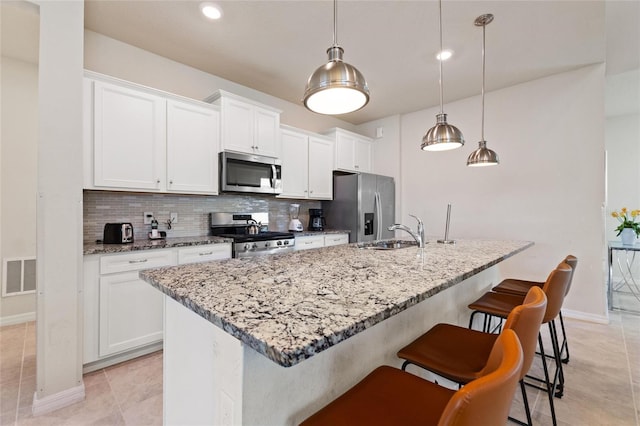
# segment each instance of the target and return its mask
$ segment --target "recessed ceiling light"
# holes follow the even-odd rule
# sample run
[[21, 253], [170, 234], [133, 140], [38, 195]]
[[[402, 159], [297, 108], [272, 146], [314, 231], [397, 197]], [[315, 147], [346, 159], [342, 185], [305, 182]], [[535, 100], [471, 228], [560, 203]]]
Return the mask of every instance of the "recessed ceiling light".
[[436, 55], [436, 58], [439, 60], [445, 61], [449, 59], [453, 55], [453, 51], [449, 49], [444, 49], [444, 50]]
[[222, 10], [220, 6], [216, 4], [207, 2], [208, 3], [201, 3], [200, 5], [201, 11], [204, 16], [212, 20], [219, 20], [222, 16]]

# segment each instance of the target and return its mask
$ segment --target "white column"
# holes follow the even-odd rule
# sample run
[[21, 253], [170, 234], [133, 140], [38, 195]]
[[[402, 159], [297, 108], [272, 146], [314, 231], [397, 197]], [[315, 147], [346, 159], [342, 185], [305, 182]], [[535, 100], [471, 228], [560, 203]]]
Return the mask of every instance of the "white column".
[[51, 411], [84, 399], [84, 388], [82, 378], [82, 279], [82, 103], [84, 2], [80, 0], [64, 1], [52, 1], [40, 0], [39, 115], [37, 229], [37, 387], [32, 409], [35, 415]]

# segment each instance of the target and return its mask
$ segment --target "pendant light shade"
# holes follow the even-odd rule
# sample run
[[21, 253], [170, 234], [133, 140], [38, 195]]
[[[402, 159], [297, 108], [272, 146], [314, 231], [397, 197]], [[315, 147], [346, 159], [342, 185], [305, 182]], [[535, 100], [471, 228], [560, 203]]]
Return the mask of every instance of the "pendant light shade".
[[486, 147], [486, 141], [484, 137], [484, 121], [485, 87], [485, 34], [486, 26], [493, 21], [494, 16], [491, 14], [486, 14], [478, 17], [474, 22], [475, 26], [482, 26], [483, 30], [482, 49], [482, 95], [481, 93], [482, 105], [481, 134], [481, 140], [479, 143], [479, 148], [470, 154], [467, 160], [467, 166], [474, 167], [490, 166], [499, 164], [499, 159], [496, 153]]
[[322, 114], [335, 115], [352, 112], [361, 109], [369, 102], [369, 89], [364, 77], [355, 67], [343, 61], [344, 50], [337, 43], [337, 2], [334, 0], [334, 43], [327, 51], [329, 61], [317, 69], [308, 79], [303, 99], [305, 107], [312, 111]]
[[[464, 138], [462, 133], [459, 129], [452, 125], [447, 123], [447, 116], [443, 111], [443, 86], [442, 59], [440, 59], [439, 64], [440, 80], [439, 78], [440, 98], [440, 113], [436, 115], [437, 122], [435, 126], [429, 129], [424, 136], [422, 140], [421, 149], [428, 151], [443, 151], [458, 148], [464, 145]], [[442, 33], [442, 0], [439, 0], [439, 25], [440, 47], [440, 52], [443, 52]]]

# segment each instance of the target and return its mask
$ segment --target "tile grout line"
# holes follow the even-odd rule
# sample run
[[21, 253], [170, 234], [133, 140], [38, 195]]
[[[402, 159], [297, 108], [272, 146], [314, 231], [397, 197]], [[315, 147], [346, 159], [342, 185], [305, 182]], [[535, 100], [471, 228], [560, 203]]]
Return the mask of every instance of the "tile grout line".
[[629, 357], [629, 348], [626, 340], [624, 320], [625, 319], [621, 318], [622, 341], [625, 351], [628, 372], [629, 374], [629, 382], [631, 390], [631, 395], [634, 407], [634, 412], [636, 423], [636, 425], [640, 425], [640, 422], [638, 418], [638, 410], [639, 408], [635, 397], [635, 393], [633, 383], [633, 379], [631, 367], [631, 363]]
[[118, 410], [123, 420], [125, 425], [127, 425], [127, 421], [125, 417], [119, 400], [115, 394], [110, 381], [109, 376], [107, 373], [106, 368], [103, 368], [102, 371], [107, 381], [111, 395], [115, 401], [118, 408]]
[[22, 347], [21, 361], [19, 378], [18, 383], [18, 389], [16, 405], [15, 424], [17, 426], [20, 406], [21, 397], [22, 389], [22, 382], [24, 366], [24, 361], [26, 349], [26, 345], [28, 329], [28, 322], [25, 323], [23, 338]]

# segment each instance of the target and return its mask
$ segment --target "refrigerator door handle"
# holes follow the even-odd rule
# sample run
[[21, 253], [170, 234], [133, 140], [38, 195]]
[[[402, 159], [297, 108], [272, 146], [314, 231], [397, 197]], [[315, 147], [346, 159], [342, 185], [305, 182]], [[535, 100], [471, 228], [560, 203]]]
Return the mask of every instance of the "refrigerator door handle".
[[376, 240], [380, 240], [382, 236], [382, 232], [381, 228], [382, 224], [382, 218], [380, 193], [376, 191], [375, 194], [375, 205], [376, 203], [375, 209], [377, 218], [376, 219]]

